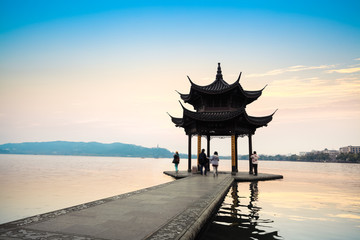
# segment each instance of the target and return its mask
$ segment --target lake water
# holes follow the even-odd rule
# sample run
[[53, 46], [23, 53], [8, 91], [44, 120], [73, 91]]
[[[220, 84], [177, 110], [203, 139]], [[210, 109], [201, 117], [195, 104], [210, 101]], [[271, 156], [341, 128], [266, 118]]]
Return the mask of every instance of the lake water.
[[200, 239], [283, 239], [300, 240], [315, 239], [320, 240], [339, 239], [360, 239], [360, 164], [316, 163], [272, 162], [261, 162], [259, 166], [263, 166], [265, 172], [283, 174], [284, 180], [263, 181], [248, 183], [236, 183], [229, 191], [216, 215], [212, 219]]
[[[230, 190], [218, 212], [202, 235], [203, 239], [229, 239], [227, 234], [231, 234], [231, 239], [360, 239], [360, 164], [313, 163], [280, 162], [260, 161], [259, 166], [259, 172], [263, 172], [284, 175], [283, 180], [235, 184]], [[148, 159], [109, 157], [55, 156], [25, 155], [0, 155], [0, 224], [14, 220], [124, 193], [172, 181], [173, 179], [163, 174], [164, 170], [174, 170], [170, 159]], [[229, 171], [232, 163], [228, 160], [221, 160], [219, 171]], [[245, 161], [239, 161], [239, 171], [248, 171], [248, 163]], [[185, 159], [180, 164], [180, 170], [187, 170], [187, 164]]]

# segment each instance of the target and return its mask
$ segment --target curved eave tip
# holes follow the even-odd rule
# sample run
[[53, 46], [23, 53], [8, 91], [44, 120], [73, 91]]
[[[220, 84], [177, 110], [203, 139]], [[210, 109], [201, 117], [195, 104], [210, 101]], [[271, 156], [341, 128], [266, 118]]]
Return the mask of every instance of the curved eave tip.
[[267, 83], [263, 88], [263, 89], [260, 90], [263, 91], [268, 85]]
[[188, 75], [187, 76], [188, 79], [192, 85], [194, 84]]
[[272, 117], [278, 110], [277, 108], [274, 112], [274, 113], [271, 114]]
[[179, 99], [179, 102], [182, 108], [185, 109], [185, 108]]
[[173, 118], [167, 111], [166, 113], [172, 118]]
[[240, 72], [240, 73], [237, 80], [235, 81], [238, 82], [239, 82], [242, 74], [242, 72]]

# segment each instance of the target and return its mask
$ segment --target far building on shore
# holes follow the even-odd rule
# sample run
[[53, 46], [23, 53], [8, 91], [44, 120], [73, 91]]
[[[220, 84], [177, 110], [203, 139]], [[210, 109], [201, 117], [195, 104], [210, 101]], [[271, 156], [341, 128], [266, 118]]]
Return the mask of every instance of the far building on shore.
[[349, 146], [343, 147], [342, 146], [339, 150], [340, 153], [356, 153], [356, 154], [360, 153], [360, 146], [354, 146], [349, 145]]
[[339, 151], [337, 150], [330, 150], [326, 148], [323, 150], [319, 150], [321, 151], [315, 150], [311, 151], [313, 152], [309, 152], [305, 154], [303, 155], [305, 155], [313, 153], [318, 154], [320, 153], [329, 154], [331, 160], [332, 159], [336, 159], [337, 155], [339, 155]]
[[339, 152], [338, 150], [330, 150], [326, 148], [323, 150], [313, 150], [310, 152], [300, 152], [299, 154], [300, 156], [304, 156], [308, 154], [321, 153], [329, 154], [331, 158], [335, 158], [341, 153], [356, 153], [356, 154], [360, 153], [360, 146], [353, 146], [349, 145], [349, 146], [339, 148]]
[[310, 152], [300, 152], [299, 155], [302, 156], [309, 154], [316, 154], [323, 153], [331, 155], [338, 155], [339, 153], [339, 151], [337, 150], [330, 150], [326, 148], [323, 150], [313, 150]]

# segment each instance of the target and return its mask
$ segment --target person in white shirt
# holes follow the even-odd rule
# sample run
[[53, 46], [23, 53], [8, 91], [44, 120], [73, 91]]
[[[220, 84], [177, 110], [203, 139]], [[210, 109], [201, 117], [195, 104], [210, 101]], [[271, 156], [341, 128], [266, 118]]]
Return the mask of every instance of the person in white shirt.
[[210, 159], [210, 161], [213, 167], [214, 177], [217, 176], [218, 176], [218, 170], [219, 160], [218, 153], [215, 151], [213, 156]]
[[257, 175], [258, 173], [258, 161], [259, 157], [256, 152], [255, 150], [254, 152], [251, 156], [253, 169], [254, 171], [254, 175]]

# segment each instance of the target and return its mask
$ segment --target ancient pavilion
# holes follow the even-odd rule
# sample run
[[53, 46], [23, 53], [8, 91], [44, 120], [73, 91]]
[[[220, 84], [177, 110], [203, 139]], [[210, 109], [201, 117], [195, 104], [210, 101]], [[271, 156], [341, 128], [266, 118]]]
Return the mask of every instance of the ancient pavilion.
[[249, 143], [249, 172], [252, 173], [252, 165], [250, 157], [252, 152], [252, 135], [254, 135], [257, 128], [264, 127], [271, 121], [273, 116], [276, 111], [270, 115], [261, 117], [249, 116], [246, 112], [246, 106], [256, 100], [261, 96], [263, 89], [255, 91], [247, 91], [243, 89], [240, 83], [241, 72], [236, 82], [229, 84], [223, 79], [223, 77], [219, 62], [215, 81], [208, 85], [204, 86], [195, 85], [188, 76], [191, 86], [189, 94], [183, 94], [179, 93], [181, 98], [184, 102], [192, 105], [195, 111], [191, 111], [187, 109], [180, 103], [183, 109], [183, 118], [175, 118], [170, 115], [171, 119], [175, 126], [184, 128], [186, 135], [188, 135], [188, 171], [191, 172], [191, 139], [193, 135], [198, 135], [198, 155], [201, 150], [201, 136], [207, 137], [207, 155], [210, 156], [210, 143], [211, 137], [224, 137], [231, 136], [232, 154], [232, 173], [238, 172], [237, 140], [239, 136], [243, 137], [247, 136]]

